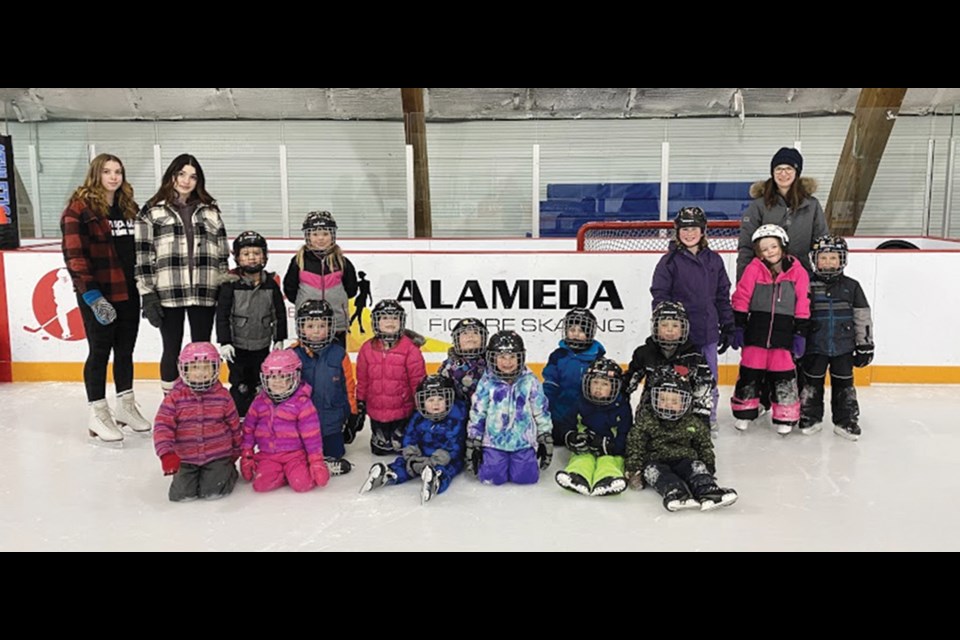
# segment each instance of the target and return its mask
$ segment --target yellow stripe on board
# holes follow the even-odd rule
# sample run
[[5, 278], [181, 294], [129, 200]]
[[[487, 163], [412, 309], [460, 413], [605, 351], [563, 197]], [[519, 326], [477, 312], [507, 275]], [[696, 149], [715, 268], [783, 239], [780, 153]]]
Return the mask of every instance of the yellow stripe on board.
[[[872, 383], [924, 384], [960, 384], [960, 367], [936, 366], [873, 366], [855, 370], [855, 385], [860, 386], [868, 386]], [[14, 382], [44, 381], [83, 381], [83, 363], [35, 363], [13, 362], [11, 366], [12, 370], [12, 378]], [[159, 380], [159, 362], [137, 362], [135, 366], [135, 379]], [[738, 365], [719, 365], [720, 385], [734, 385], [737, 377]], [[545, 363], [527, 363], [530, 369], [541, 378]], [[426, 363], [427, 373], [434, 373], [439, 369], [440, 363]], [[228, 365], [221, 367], [220, 378], [222, 382], [227, 383]], [[108, 381], [112, 381], [112, 366], [108, 370]]]

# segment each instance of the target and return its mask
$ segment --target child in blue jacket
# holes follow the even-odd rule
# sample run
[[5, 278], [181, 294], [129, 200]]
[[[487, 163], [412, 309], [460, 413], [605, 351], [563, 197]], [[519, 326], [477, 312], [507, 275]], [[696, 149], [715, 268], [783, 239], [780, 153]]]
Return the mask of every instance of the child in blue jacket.
[[467, 411], [463, 402], [455, 397], [453, 381], [438, 375], [425, 376], [418, 386], [415, 399], [417, 411], [411, 418], [403, 437], [401, 455], [388, 465], [376, 462], [370, 469], [367, 478], [360, 490], [361, 494], [388, 484], [401, 484], [418, 476], [421, 480], [421, 504], [426, 503], [434, 496], [445, 491], [454, 477], [463, 469], [464, 463], [463, 457]]
[[592, 312], [584, 308], [577, 307], [570, 310], [565, 316], [561, 325], [564, 338], [560, 340], [558, 348], [552, 352], [543, 371], [544, 391], [549, 401], [550, 412], [553, 422], [552, 438], [556, 445], [562, 445], [564, 433], [576, 428], [578, 411], [581, 397], [581, 381], [584, 373], [593, 361], [605, 355], [605, 349], [595, 338], [597, 323], [596, 318]]

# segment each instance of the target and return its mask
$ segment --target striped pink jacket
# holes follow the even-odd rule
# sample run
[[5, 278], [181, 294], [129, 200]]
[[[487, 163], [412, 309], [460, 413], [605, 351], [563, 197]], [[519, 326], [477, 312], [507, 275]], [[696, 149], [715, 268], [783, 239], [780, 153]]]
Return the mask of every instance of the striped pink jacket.
[[183, 462], [201, 466], [211, 461], [240, 454], [241, 433], [238, 414], [233, 399], [218, 380], [208, 391], [197, 393], [190, 389], [182, 380], [178, 379], [170, 393], [163, 399], [155, 419], [153, 438], [157, 455], [161, 456], [174, 451]]
[[303, 450], [309, 455], [323, 452], [319, 417], [311, 399], [312, 389], [308, 383], [302, 383], [292, 396], [279, 404], [275, 404], [264, 391], [260, 392], [253, 401], [244, 420], [243, 429], [243, 450], [253, 449], [255, 444], [261, 453], [279, 453]]

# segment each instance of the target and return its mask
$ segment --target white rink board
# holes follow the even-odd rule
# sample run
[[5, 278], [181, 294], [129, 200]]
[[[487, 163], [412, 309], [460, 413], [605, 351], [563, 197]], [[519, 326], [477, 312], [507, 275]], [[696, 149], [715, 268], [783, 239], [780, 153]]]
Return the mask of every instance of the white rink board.
[[[347, 254], [358, 270], [367, 272], [374, 300], [399, 295], [405, 280], [415, 281], [427, 308], [416, 309], [411, 301], [403, 302], [409, 313], [408, 327], [437, 340], [449, 341], [449, 327], [458, 317], [473, 316], [517, 330], [526, 340], [529, 362], [544, 362], [557, 343], [560, 334], [542, 327], [555, 325], [565, 312], [563, 308], [536, 308], [536, 287], [541, 287], [541, 307], [560, 306], [561, 281], [583, 281], [591, 302], [604, 280], [615, 290], [623, 309], [601, 300], [593, 310], [602, 324], [598, 336], [610, 355], [623, 363], [648, 334], [651, 295], [648, 287], [661, 253], [610, 254], [558, 253], [375, 253], [353, 252]], [[960, 252], [893, 253], [853, 252], [847, 273], [861, 282], [873, 309], [878, 350], [874, 365], [960, 366], [960, 340], [954, 328], [960, 315], [960, 285], [954, 275], [960, 271]], [[41, 277], [64, 266], [60, 252], [23, 251], [3, 253], [12, 357], [14, 362], [83, 362], [87, 356], [86, 340], [64, 341], [43, 331], [29, 332], [49, 319], [36, 317], [32, 300]], [[139, 362], [159, 361], [161, 350], [159, 332], [143, 320], [134, 358]], [[502, 280], [509, 291], [526, 281], [530, 295], [526, 305], [520, 305], [520, 295], [507, 310], [493, 294], [495, 280]], [[465, 300], [459, 309], [436, 307], [456, 304], [467, 282], [475, 281], [489, 308], [479, 310], [476, 301]], [[284, 274], [292, 254], [271, 251], [269, 269]], [[733, 278], [735, 254], [723, 253], [729, 275]], [[737, 364], [739, 355], [728, 351], [720, 363]], [[441, 361], [443, 353], [426, 353], [428, 361]], [[439, 281], [439, 295], [432, 296], [432, 281]]]

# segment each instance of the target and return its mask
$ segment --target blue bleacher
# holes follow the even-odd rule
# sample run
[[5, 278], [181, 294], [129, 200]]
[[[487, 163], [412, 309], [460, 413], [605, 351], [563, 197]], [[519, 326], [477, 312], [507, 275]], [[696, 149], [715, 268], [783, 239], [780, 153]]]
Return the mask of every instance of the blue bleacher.
[[[540, 202], [540, 232], [542, 237], [574, 237], [582, 224], [592, 221], [654, 221], [659, 219], [660, 201], [660, 183], [609, 183], [547, 184], [547, 200]], [[669, 184], [668, 199], [671, 215], [682, 207], [699, 206], [706, 212], [709, 219], [719, 220], [738, 219], [751, 200], [749, 194], [750, 182], [679, 182]]]

